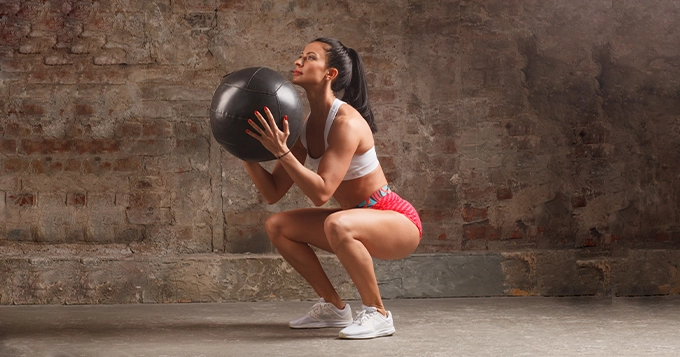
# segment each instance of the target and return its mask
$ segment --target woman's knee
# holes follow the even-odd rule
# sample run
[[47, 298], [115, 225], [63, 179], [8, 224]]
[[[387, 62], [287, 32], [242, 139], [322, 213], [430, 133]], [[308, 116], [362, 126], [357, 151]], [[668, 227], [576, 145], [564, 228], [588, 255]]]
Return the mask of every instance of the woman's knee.
[[335, 246], [349, 239], [352, 239], [351, 228], [351, 223], [349, 219], [344, 215], [340, 213], [336, 213], [328, 216], [324, 222], [324, 231], [329, 242], [331, 246]]
[[266, 220], [265, 225], [265, 230], [269, 238], [272, 243], [276, 243], [276, 241], [282, 238], [283, 234], [283, 229], [286, 221], [285, 218], [285, 213], [281, 212], [282, 213], [276, 213], [271, 216]]

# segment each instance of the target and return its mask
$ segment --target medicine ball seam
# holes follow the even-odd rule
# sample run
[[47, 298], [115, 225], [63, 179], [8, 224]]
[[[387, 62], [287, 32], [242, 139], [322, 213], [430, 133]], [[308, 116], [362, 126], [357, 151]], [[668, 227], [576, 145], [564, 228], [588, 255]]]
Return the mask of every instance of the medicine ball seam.
[[[226, 87], [236, 88], [247, 92], [254, 93], [269, 95], [271, 95], [271, 92], [254, 90], [247, 87], [243, 88], [238, 86], [230, 85], [223, 85]], [[280, 86], [276, 89], [278, 90], [280, 87]]]

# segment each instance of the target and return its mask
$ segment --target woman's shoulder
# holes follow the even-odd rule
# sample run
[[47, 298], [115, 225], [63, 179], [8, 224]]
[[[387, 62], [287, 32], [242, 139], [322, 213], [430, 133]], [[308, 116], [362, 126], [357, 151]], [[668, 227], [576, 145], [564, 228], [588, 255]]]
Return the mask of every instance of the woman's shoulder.
[[335, 117], [334, 121], [338, 121], [343, 123], [347, 125], [357, 125], [361, 123], [365, 123], [365, 120], [357, 110], [349, 104], [343, 103], [338, 109], [337, 113]]
[[351, 137], [351, 138], [360, 140], [372, 134], [368, 125], [364, 118], [360, 115], [358, 111], [350, 105], [345, 103], [339, 108], [332, 125], [331, 131], [329, 135], [329, 144], [333, 141], [333, 137], [339, 138], [341, 137], [346, 139]]

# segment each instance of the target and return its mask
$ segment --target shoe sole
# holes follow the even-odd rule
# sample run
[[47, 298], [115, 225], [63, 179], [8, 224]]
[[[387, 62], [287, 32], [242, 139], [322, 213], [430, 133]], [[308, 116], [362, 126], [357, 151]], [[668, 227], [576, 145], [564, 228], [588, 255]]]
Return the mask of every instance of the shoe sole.
[[392, 327], [392, 328], [383, 329], [370, 334], [364, 335], [348, 336], [341, 332], [339, 334], [339, 338], [344, 339], [369, 339], [381, 337], [385, 337], [390, 336], [394, 334], [396, 330]]
[[339, 321], [337, 322], [331, 322], [333, 323], [325, 322], [321, 322], [312, 324], [308, 324], [295, 326], [289, 324], [290, 329], [309, 329], [332, 328], [343, 328], [348, 326], [351, 325], [352, 321]]

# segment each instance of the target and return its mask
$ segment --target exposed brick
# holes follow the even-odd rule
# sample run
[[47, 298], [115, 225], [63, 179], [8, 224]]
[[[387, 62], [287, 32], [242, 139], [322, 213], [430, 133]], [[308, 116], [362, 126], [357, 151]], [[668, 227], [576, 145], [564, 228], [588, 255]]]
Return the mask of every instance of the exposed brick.
[[457, 152], [456, 141], [453, 137], [437, 137], [432, 144], [433, 151], [439, 154], [453, 154]]
[[397, 91], [392, 89], [377, 89], [371, 92], [371, 100], [376, 102], [377, 103], [391, 103], [395, 101]]
[[175, 130], [174, 136], [179, 139], [190, 137], [195, 137], [199, 133], [203, 131], [199, 123], [189, 122], [174, 123], [174, 132]]
[[38, 41], [34, 40], [32, 41], [28, 40], [30, 41], [23, 41], [20, 47], [19, 48], [18, 52], [22, 54], [39, 54], [43, 51], [44, 51], [47, 46], [42, 44], [42, 41]]
[[65, 138], [75, 138], [79, 137], [85, 133], [85, 129], [84, 129], [83, 125], [76, 123], [67, 123], [64, 127], [63, 133], [64, 133]]
[[[0, 175], [0, 191], [16, 191], [20, 189], [21, 183], [19, 176], [15, 175]], [[0, 201], [4, 201], [4, 193], [0, 195]]]
[[161, 208], [147, 207], [145, 208], [130, 208], [126, 209], [126, 216], [129, 223], [132, 224], [148, 225], [157, 224], [169, 224], [171, 221], [171, 216], [169, 208]]
[[112, 167], [112, 171], [125, 172], [135, 172], [139, 171], [142, 167], [142, 159], [138, 157], [129, 157], [127, 158], [120, 158], [115, 160]]
[[260, 225], [264, 224], [267, 218], [271, 216], [271, 212], [263, 211], [250, 211], [248, 212], [229, 212], [225, 213], [225, 218], [228, 224], [236, 226], [241, 225]]
[[35, 194], [28, 192], [19, 192], [15, 193], [9, 193], [7, 197], [8, 207], [19, 208], [25, 208], [32, 207], [36, 204]]
[[170, 198], [168, 193], [136, 191], [138, 192], [124, 193], [119, 193], [116, 197], [116, 205], [125, 207], [134, 208], [170, 207]]
[[34, 30], [49, 31], [47, 32], [62, 30], [65, 26], [65, 18], [60, 14], [53, 13], [45, 14], [40, 14], [40, 10], [36, 8], [24, 6], [19, 13], [27, 19], [34, 20], [38, 19], [34, 25]]
[[45, 64], [49, 66], [53, 66], [72, 65], [74, 62], [72, 57], [65, 55], [52, 55], [48, 56], [45, 56], [44, 61]]
[[64, 241], [67, 243], [80, 243], [88, 241], [87, 231], [86, 227], [81, 226], [77, 225], [68, 225], [64, 227], [64, 234], [65, 232]]
[[[177, 10], [184, 12], [190, 13], [199, 12], [214, 12], [216, 4], [224, 1], [204, 0], [177, 0], [179, 1], [173, 2], [173, 6], [175, 6]], [[231, 1], [235, 3], [239, 3], [241, 1]]]
[[581, 195], [575, 195], [571, 197], [571, 202], [572, 208], [579, 208], [586, 207], [587, 203], [587, 200], [585, 196]]
[[214, 24], [215, 18], [215, 14], [213, 11], [212, 13], [201, 12], [199, 13], [190, 13], [185, 15], [183, 19], [193, 28], [197, 28], [210, 29]]
[[80, 21], [88, 20], [94, 12], [92, 4], [93, 3], [84, 2], [78, 3], [73, 4], [69, 11], [65, 11], [68, 15], [69, 19]]
[[140, 136], [142, 132], [142, 127], [143, 127], [141, 123], [133, 122], [124, 122], [119, 124], [118, 124], [114, 130], [115, 136], [118, 137], [128, 139], [136, 138]]
[[126, 68], [115, 67], [111, 66], [106, 66], [102, 67], [89, 68], [79, 73], [78, 79], [80, 83], [84, 83], [99, 84], [103, 83], [112, 84], [125, 84], [128, 80], [128, 73]]
[[481, 239], [490, 240], [495, 240], [500, 238], [500, 230], [490, 225], [489, 221], [481, 221], [483, 222], [472, 223], [463, 225], [463, 233], [465, 240], [477, 240]]
[[575, 240], [575, 248], [590, 248], [599, 246], [602, 242], [603, 234], [599, 232], [596, 228], [591, 228], [588, 235], [577, 236]]
[[82, 192], [75, 192], [71, 193], [67, 193], [67, 205], [77, 207], [82, 207], [86, 206], [87, 202], [87, 194]]
[[443, 210], [421, 209], [417, 211], [423, 222], [440, 222], [448, 219], [450, 217]]
[[605, 144], [600, 145], [596, 144], [594, 145], [576, 145], [573, 149], [573, 156], [576, 158], [605, 158], [611, 155], [613, 150], [613, 146]]
[[131, 142], [126, 148], [126, 152], [128, 153], [140, 155], [163, 155], [171, 152], [173, 147], [175, 147], [175, 140], [169, 139], [144, 139]]
[[671, 235], [667, 232], [659, 232], [654, 234], [653, 235], [654, 239], [657, 243], [658, 242], [662, 243], [671, 241]]
[[510, 122], [506, 123], [505, 127], [507, 131], [509, 136], [524, 136], [533, 134], [533, 126], [530, 122], [526, 121], [523, 122], [518, 121], [514, 122]]
[[23, 123], [9, 122], [6, 127], [6, 135], [12, 137], [23, 137], [31, 135], [32, 129], [30, 125]]
[[535, 136], [524, 136], [522, 137], [511, 137], [503, 139], [503, 148], [507, 150], [532, 151], [532, 152], [540, 147], [541, 141], [539, 137]]
[[[220, 1], [217, 3], [219, 11], [253, 11], [257, 10], [258, 5], [252, 2], [248, 1]], [[196, 10], [209, 11], [205, 6], [199, 6]], [[210, 1], [208, 0], [199, 0], [197, 1], [190, 1], [193, 2], [200, 3], [201, 1], [209, 5]], [[184, 12], [184, 8], [176, 8], [175, 12], [176, 11], [180, 11]], [[184, 0], [176, 2], [181, 4]], [[173, 6], [178, 7], [176, 6], [174, 1]]]
[[90, 173], [94, 174], [99, 175], [112, 171], [113, 164], [110, 160], [103, 159], [100, 157], [95, 157], [90, 159], [85, 160], [82, 164], [84, 173]]
[[29, 155], [34, 154], [47, 154], [64, 153], [68, 152], [72, 150], [72, 142], [68, 140], [56, 139], [41, 139], [37, 140], [33, 139], [22, 139], [20, 148], [21, 152]]
[[603, 127], [598, 125], [582, 128], [578, 128], [574, 131], [576, 135], [583, 144], [598, 144], [607, 143], [609, 140], [609, 130]]
[[476, 208], [466, 204], [462, 211], [462, 217], [465, 222], [482, 221], [487, 219], [487, 208]]
[[82, 164], [82, 160], [73, 158], [69, 158], [65, 160], [63, 169], [67, 172], [78, 172], [82, 170], [83, 165]]
[[38, 196], [39, 206], [44, 209], [42, 211], [49, 210], [55, 208], [59, 210], [66, 206], [66, 195], [62, 192], [39, 192]]
[[3, 160], [3, 171], [9, 173], [19, 173], [25, 171], [30, 167], [30, 163], [27, 159], [19, 157], [10, 157]]
[[95, 54], [93, 62], [95, 65], [106, 66], [124, 64], [126, 63], [126, 54], [123, 50], [115, 49], [113, 50], [98, 51], [100, 53]]
[[165, 122], [159, 121], [161, 122], [147, 123], [143, 123], [142, 136], [147, 137], [174, 137], [174, 132], [172, 123]]
[[88, 54], [97, 50], [103, 46], [106, 42], [105, 36], [92, 36], [92, 32], [88, 32], [87, 25], [85, 30], [90, 36], [86, 37], [81, 36], [73, 40], [70, 49], [70, 53], [77, 54]]
[[105, 139], [92, 139], [90, 140], [74, 140], [72, 144], [75, 152], [79, 154], [92, 154], [115, 153], [121, 151], [121, 143], [119, 140]]
[[496, 190], [492, 187], [489, 186], [485, 187], [472, 187], [465, 189], [464, 193], [464, 197], [468, 200], [475, 201], [482, 201], [490, 199], [492, 197], [491, 194], [495, 193]]
[[16, 46], [20, 44], [21, 40], [24, 36], [20, 30], [16, 28], [4, 26], [0, 28], [0, 42], [9, 46]]
[[33, 160], [31, 163], [31, 168], [33, 173], [40, 174], [53, 174], [64, 170], [64, 163], [60, 159], [56, 159], [51, 157], [41, 157], [43, 158]]
[[92, 106], [88, 104], [77, 104], [75, 105], [74, 114], [77, 116], [90, 116], [94, 114], [95, 112]]
[[86, 194], [87, 205], [98, 208], [107, 207], [111, 207], [115, 206], [115, 194], [108, 192], [91, 192]]
[[511, 239], [520, 239], [525, 238], [529, 233], [530, 235], [530, 227], [527, 226], [523, 221], [519, 220], [517, 221], [516, 221], [513, 229], [508, 233], [504, 233], [502, 237], [502, 239], [506, 240]]
[[21, 5], [19, 1], [8, 1], [1, 4], [0, 5], [0, 15], [16, 16], [16, 14], [20, 11], [21, 7]]
[[130, 177], [130, 188], [134, 190], [155, 190], [162, 189], [166, 186], [162, 177], [158, 176], [146, 176], [144, 177]]
[[115, 233], [114, 237], [113, 242], [118, 243], [129, 244], [135, 242], [142, 242], [145, 238], [144, 230], [139, 228], [135, 227], [122, 226], [115, 229]]
[[11, 241], [20, 241], [29, 242], [34, 240], [33, 234], [32, 233], [30, 229], [23, 229], [20, 228], [16, 229], [8, 229], [8, 232], [7, 239]]
[[511, 188], [507, 187], [501, 187], [497, 189], [496, 194], [496, 198], [499, 200], [508, 200], [513, 198], [513, 193]]
[[386, 156], [382, 155], [384, 156], [379, 156], [379, 161], [385, 175], [388, 181], [388, 183], [396, 181], [400, 176], [400, 171], [395, 162], [393, 156]]
[[111, 32], [113, 29], [113, 25], [115, 21], [115, 14], [104, 12], [99, 12], [92, 15], [89, 19], [84, 25], [84, 30], [87, 32]]

